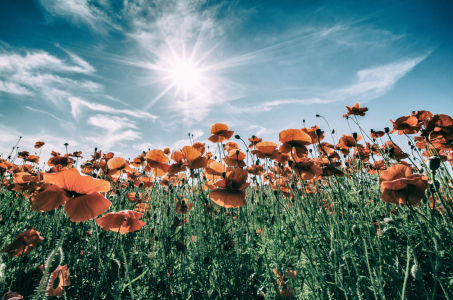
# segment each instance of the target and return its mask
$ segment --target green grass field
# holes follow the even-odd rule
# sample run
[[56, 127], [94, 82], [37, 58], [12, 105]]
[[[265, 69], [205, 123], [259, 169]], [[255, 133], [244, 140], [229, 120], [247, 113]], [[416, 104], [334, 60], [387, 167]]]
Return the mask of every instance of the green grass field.
[[[14, 250], [1, 251], [0, 293], [16, 292], [26, 299], [46, 299], [46, 294], [59, 293], [63, 299], [276, 299], [280, 298], [319, 299], [453, 299], [453, 200], [451, 164], [451, 134], [453, 126], [446, 121], [437, 122], [433, 128], [428, 121], [418, 118], [416, 124], [401, 123], [394, 126], [397, 130], [416, 130], [390, 134], [373, 139], [358, 126], [358, 133], [362, 140], [351, 134], [353, 146], [329, 148], [321, 141], [321, 131], [311, 131], [311, 143], [303, 145], [308, 151], [299, 152], [301, 145], [280, 135], [280, 143], [290, 145], [290, 153], [278, 152], [276, 158], [258, 158], [252, 151], [260, 148], [258, 143], [248, 150], [240, 139], [231, 138], [230, 142], [236, 142], [246, 156], [244, 163], [249, 166], [245, 202], [224, 208], [210, 198], [215, 188], [236, 197], [241, 189], [234, 186], [239, 179], [229, 177], [242, 161], [211, 178], [206, 172], [212, 161], [234, 163], [234, 154], [239, 155], [234, 145], [225, 150], [227, 140], [211, 143], [212, 157], [198, 150], [208, 163], [199, 169], [189, 163], [194, 160], [185, 156], [179, 163], [190, 167], [169, 179], [168, 167], [151, 165], [149, 152], [129, 166], [132, 171], [111, 172], [106, 158], [99, 154], [88, 160], [66, 158], [59, 161], [63, 167], [76, 167], [93, 177], [110, 182], [110, 190], [102, 195], [112, 204], [107, 209], [83, 222], [72, 222], [68, 216], [69, 203], [84, 193], [64, 187], [70, 198], [53, 210], [50, 196], [41, 197], [38, 204], [38, 195], [59, 184], [46, 173], [39, 175], [40, 171], [69, 172], [47, 164], [44, 169], [13, 150], [11, 157], [2, 159], [0, 167], [2, 181], [0, 208], [1, 213], [0, 240], [3, 249], [16, 240], [16, 236], [32, 228], [41, 234], [42, 242], [18, 237]], [[95, 221], [107, 213], [141, 209], [145, 225], [137, 230], [123, 234], [111, 230], [106, 231]], [[327, 131], [324, 140], [339, 140], [337, 136]], [[398, 158], [401, 153], [408, 155], [406, 167]], [[227, 187], [212, 184], [225, 178]], [[359, 124], [353, 113], [347, 121]], [[83, 215], [86, 208], [80, 204], [76, 209]], [[405, 146], [397, 137], [408, 139]], [[228, 197], [220, 201], [227, 207]], [[18, 176], [26, 171], [31, 177]], [[399, 167], [404, 174], [392, 171]]]

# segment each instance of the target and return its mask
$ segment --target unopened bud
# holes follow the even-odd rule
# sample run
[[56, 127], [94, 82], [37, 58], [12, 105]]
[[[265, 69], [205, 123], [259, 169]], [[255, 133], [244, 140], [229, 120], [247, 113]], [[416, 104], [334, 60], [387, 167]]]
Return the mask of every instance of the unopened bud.
[[237, 133], [234, 137], [237, 139], [241, 139], [241, 138]]
[[319, 114], [315, 114], [315, 117], [320, 117], [320, 115]]
[[428, 159], [428, 165], [430, 169], [430, 170], [434, 171], [438, 169], [440, 166], [441, 159], [436, 156], [433, 156]]
[[387, 135], [390, 131], [389, 127], [385, 127], [384, 130], [384, 131]]
[[415, 264], [411, 269], [411, 274], [414, 279], [420, 281], [423, 279], [423, 271], [421, 267], [417, 264]]
[[356, 139], [357, 141], [358, 134], [355, 132], [353, 132], [352, 135], [355, 141]]

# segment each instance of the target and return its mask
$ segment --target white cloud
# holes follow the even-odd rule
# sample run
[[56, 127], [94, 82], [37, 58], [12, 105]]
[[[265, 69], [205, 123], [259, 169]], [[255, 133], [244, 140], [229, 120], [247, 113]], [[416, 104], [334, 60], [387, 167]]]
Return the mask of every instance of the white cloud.
[[69, 97], [68, 99], [70, 103], [72, 108], [71, 112], [74, 118], [78, 120], [82, 108], [85, 107], [95, 111], [98, 111], [106, 113], [117, 114], [123, 114], [128, 115], [132, 117], [148, 119], [146, 118], [155, 119], [158, 117], [148, 113], [138, 110], [121, 109], [117, 109], [101, 104], [89, 102], [85, 100], [75, 97]]
[[78, 24], [80, 23], [89, 25], [92, 29], [106, 35], [108, 27], [116, 27], [104, 11], [94, 5], [93, 1], [83, 0], [40, 0], [45, 9], [52, 14], [68, 18], [74, 23]]
[[358, 77], [358, 82], [348, 87], [332, 91], [330, 94], [333, 98], [335, 96], [340, 100], [351, 98], [358, 98], [366, 100], [370, 100], [381, 96], [393, 88], [397, 81], [409, 72], [418, 64], [428, 56], [423, 56], [402, 61], [395, 62], [382, 66], [362, 70], [357, 73]]
[[334, 89], [323, 94], [319, 98], [303, 99], [289, 99], [269, 101], [260, 105], [239, 108], [235, 108], [238, 112], [255, 113], [270, 111], [282, 105], [295, 104], [303, 105], [316, 104], [327, 104], [348, 99], [356, 101], [360, 100], [365, 101], [374, 99], [379, 97], [391, 90], [399, 79], [400, 79], [428, 56], [424, 56], [395, 62], [382, 66], [365, 69], [357, 72], [358, 79], [356, 83], [340, 89]]
[[69, 56], [69, 61], [61, 59], [44, 51], [28, 51], [23, 54], [12, 52], [0, 52], [0, 91], [18, 96], [33, 96], [37, 99], [41, 99], [51, 102], [61, 108], [63, 100], [75, 92], [96, 92], [102, 89], [102, 86], [90, 80], [75, 80], [68, 77], [71, 74], [79, 74], [90, 75], [94, 73], [95, 69], [87, 62], [78, 56], [66, 50]]
[[141, 134], [137, 131], [131, 129], [137, 129], [135, 122], [131, 121], [129, 118], [98, 114], [98, 115], [93, 116], [88, 119], [88, 124], [98, 127], [102, 130], [100, 134], [90, 137], [83, 138], [91, 144], [95, 145], [101, 149], [106, 150], [110, 149], [114, 146], [124, 141], [133, 141], [141, 138]]

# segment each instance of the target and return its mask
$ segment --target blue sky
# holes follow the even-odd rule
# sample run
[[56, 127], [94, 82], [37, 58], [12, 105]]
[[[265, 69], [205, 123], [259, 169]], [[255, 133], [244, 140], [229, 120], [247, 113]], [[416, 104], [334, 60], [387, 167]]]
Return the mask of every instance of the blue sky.
[[349, 133], [348, 125], [341, 115], [346, 112], [345, 105], [352, 106], [356, 101], [370, 110], [360, 121], [365, 129], [381, 129], [392, 124], [388, 121], [421, 109], [453, 115], [453, 75], [452, 5], [446, 1], [381, 1], [371, 4], [367, 1], [164, 1], [51, 0], [29, 1], [3, 1], [0, 14], [0, 153], [7, 155], [19, 136], [23, 136], [19, 149], [34, 152], [33, 143], [39, 140], [47, 142], [43, 152], [64, 151], [63, 143], [68, 142], [70, 151], [82, 150], [86, 158], [96, 147], [130, 158], [150, 148], [179, 147], [189, 144], [187, 133], [193, 133], [196, 141], [207, 142], [212, 124], [222, 122], [246, 139], [254, 134], [266, 140], [278, 142], [279, 131], [289, 128], [302, 128], [304, 119], [308, 127], [315, 125], [328, 129], [323, 120], [315, 117], [317, 113], [322, 114], [339, 133]]

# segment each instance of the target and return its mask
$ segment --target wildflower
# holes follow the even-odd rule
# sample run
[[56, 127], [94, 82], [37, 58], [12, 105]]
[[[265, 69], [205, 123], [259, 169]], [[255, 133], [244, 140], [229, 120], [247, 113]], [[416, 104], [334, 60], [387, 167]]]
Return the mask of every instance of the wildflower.
[[246, 188], [251, 184], [246, 182], [248, 175], [247, 171], [243, 169], [235, 169], [226, 174], [226, 178], [218, 181], [213, 184], [219, 188], [210, 191], [210, 197], [214, 202], [220, 206], [228, 208], [236, 207], [240, 207], [246, 204], [245, 200], [246, 198], [246, 192], [242, 190]]
[[397, 130], [399, 135], [406, 134], [414, 134], [418, 132], [421, 128], [416, 117], [410, 116], [405, 116], [398, 118], [396, 121], [390, 120], [393, 124], [393, 128], [390, 134], [394, 133]]
[[257, 150], [252, 150], [251, 153], [255, 155], [259, 158], [263, 159], [267, 158], [272, 159], [277, 159], [281, 157], [281, 153], [276, 149], [278, 145], [276, 143], [270, 142], [260, 142], [255, 145], [255, 146]]
[[[321, 141], [325, 137], [324, 132], [319, 129], [318, 125], [316, 125], [312, 127], [307, 129], [308, 128], [302, 128], [301, 130], [309, 135], [311, 139], [312, 139], [311, 144], [316, 144]], [[319, 135], [317, 134], [318, 132], [319, 134]]]
[[107, 210], [111, 206], [111, 202], [101, 195], [100, 192], [108, 192], [110, 189], [110, 184], [108, 181], [95, 179], [89, 176], [80, 175], [77, 169], [64, 170], [55, 174], [44, 174], [44, 182], [53, 184], [32, 197], [33, 204], [31, 208], [36, 211], [49, 211], [55, 209], [61, 205], [65, 205], [65, 210], [72, 222], [81, 222], [93, 219]]
[[58, 297], [63, 295], [64, 293], [64, 286], [68, 286], [71, 284], [70, 279], [69, 273], [67, 269], [67, 265], [63, 265], [65, 266], [58, 266], [57, 268], [50, 276], [47, 288], [46, 293], [48, 297]]
[[427, 177], [420, 174], [413, 174], [410, 167], [402, 164], [398, 164], [392, 166], [386, 170], [382, 171], [381, 176], [379, 181], [381, 186], [381, 194], [380, 198], [386, 202], [407, 205], [406, 200], [409, 200], [411, 205], [417, 205], [425, 195], [425, 191], [429, 186]]
[[190, 211], [193, 207], [193, 203], [188, 203], [188, 200], [186, 199], [182, 199], [177, 201], [175, 208], [176, 213], [181, 214], [186, 214], [190, 212]]
[[348, 111], [347, 113], [343, 115], [343, 117], [347, 117], [352, 115], [361, 116], [365, 116], [365, 114], [368, 110], [368, 108], [364, 107], [361, 108], [359, 103], [357, 103], [352, 107], [346, 106], [346, 107]]
[[14, 256], [16, 257], [24, 255], [30, 253], [35, 247], [38, 244], [45, 239], [40, 236], [40, 232], [35, 231], [33, 226], [32, 228], [16, 236], [16, 240], [12, 243], [3, 248], [0, 252], [3, 253], [8, 253], [8, 257]]
[[298, 176], [299, 176], [304, 180], [310, 180], [317, 176], [321, 175], [323, 172], [321, 168], [314, 164], [314, 162], [309, 158], [299, 158], [295, 156], [294, 155], [295, 161], [292, 162], [291, 166]]
[[306, 145], [310, 145], [312, 142], [312, 138], [308, 134], [301, 130], [297, 129], [288, 129], [280, 132], [279, 136], [279, 140], [282, 144], [279, 150], [283, 153], [290, 153], [294, 149], [297, 156], [301, 157], [306, 154], [307, 154], [307, 150]]
[[262, 139], [257, 137], [254, 135], [252, 137], [248, 139], [250, 142], [250, 143], [248, 147], [248, 148], [252, 149], [253, 147], [254, 146], [259, 143], [262, 142]]
[[220, 123], [215, 123], [211, 128], [211, 132], [212, 136], [208, 138], [210, 141], [214, 143], [221, 142], [225, 140], [229, 140], [233, 135], [235, 131], [230, 131], [228, 125]]
[[39, 141], [35, 143], [34, 148], [38, 149], [45, 145], [45, 142], [41, 141]]
[[122, 172], [123, 171], [128, 173], [132, 172], [132, 170], [129, 166], [127, 161], [124, 158], [120, 157], [115, 157], [113, 158], [112, 158], [107, 161], [107, 165], [109, 170], [108, 175], [112, 176], [113, 177], [117, 177], [121, 176]]
[[109, 230], [123, 234], [130, 232], [138, 231], [140, 229], [147, 223], [139, 220], [144, 214], [136, 211], [126, 210], [127, 211], [113, 212], [108, 213], [102, 217], [95, 220], [98, 225], [102, 227], [105, 231]]

